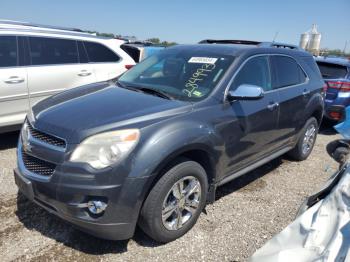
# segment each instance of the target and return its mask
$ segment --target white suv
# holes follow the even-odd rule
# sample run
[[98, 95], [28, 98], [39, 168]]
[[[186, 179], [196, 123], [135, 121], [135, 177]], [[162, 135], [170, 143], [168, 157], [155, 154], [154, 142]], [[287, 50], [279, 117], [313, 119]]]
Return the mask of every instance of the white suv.
[[125, 41], [109, 38], [100, 37], [75, 29], [71, 29], [37, 25], [19, 22], [5, 21], [0, 21], [0, 133], [16, 129], [22, 124], [28, 109], [42, 99], [67, 89], [95, 82], [104, 81], [117, 77], [135, 64], [134, 60], [124, 51], [120, 47]]

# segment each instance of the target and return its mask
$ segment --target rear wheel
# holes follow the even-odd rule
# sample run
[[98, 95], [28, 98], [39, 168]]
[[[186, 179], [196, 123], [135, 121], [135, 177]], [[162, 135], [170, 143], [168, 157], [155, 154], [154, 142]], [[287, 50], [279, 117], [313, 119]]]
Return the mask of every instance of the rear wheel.
[[185, 159], [180, 160], [182, 161], [177, 161], [161, 178], [155, 185], [149, 194], [142, 208], [140, 218], [139, 224], [143, 231], [156, 241], [164, 243], [172, 241], [182, 236], [193, 227], [205, 205], [208, 186], [206, 173], [202, 166], [196, 162]]
[[307, 159], [308, 157], [311, 153], [315, 143], [318, 131], [318, 123], [316, 119], [317, 118], [311, 117], [306, 123], [301, 133], [301, 135], [295, 147], [289, 152], [288, 153], [289, 156], [296, 160], [301, 161]]

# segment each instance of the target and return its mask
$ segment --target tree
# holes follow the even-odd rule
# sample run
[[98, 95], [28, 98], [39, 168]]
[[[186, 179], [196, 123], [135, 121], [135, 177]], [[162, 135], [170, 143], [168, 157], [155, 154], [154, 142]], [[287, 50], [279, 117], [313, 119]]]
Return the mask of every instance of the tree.
[[159, 45], [160, 43], [160, 39], [158, 38], [152, 38], [145, 40], [154, 44]]

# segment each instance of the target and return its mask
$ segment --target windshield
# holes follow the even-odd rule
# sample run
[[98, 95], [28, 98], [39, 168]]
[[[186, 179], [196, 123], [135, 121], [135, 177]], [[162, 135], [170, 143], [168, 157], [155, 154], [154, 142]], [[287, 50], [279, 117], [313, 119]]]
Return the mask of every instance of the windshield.
[[203, 99], [208, 96], [223, 76], [235, 57], [223, 55], [202, 50], [185, 49], [166, 49], [146, 59], [128, 71], [117, 80], [124, 86], [136, 88], [147, 88], [162, 92], [167, 94], [175, 99], [191, 101], [198, 101]]
[[317, 62], [323, 78], [328, 79], [345, 78], [347, 74], [347, 68], [344, 66], [330, 63], [324, 62]]

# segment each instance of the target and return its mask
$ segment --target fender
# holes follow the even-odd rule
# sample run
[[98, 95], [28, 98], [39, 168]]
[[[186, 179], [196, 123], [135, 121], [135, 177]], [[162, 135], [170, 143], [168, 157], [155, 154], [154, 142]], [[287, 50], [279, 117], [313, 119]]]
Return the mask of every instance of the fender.
[[[223, 145], [223, 141], [218, 137], [215, 134], [212, 128], [202, 123], [188, 120], [186, 121], [176, 122], [154, 126], [143, 131], [149, 134], [144, 134], [148, 138], [137, 152], [135, 158], [139, 160], [138, 163], [133, 165], [133, 172], [128, 176], [149, 176], [150, 178], [145, 186], [144, 186], [141, 198], [145, 199], [151, 188], [161, 176], [161, 171], [174, 159], [184, 153], [193, 150], [201, 150], [207, 153], [212, 169], [212, 174], [210, 174], [211, 182], [209, 179], [209, 184], [215, 184], [216, 171], [219, 164], [220, 155], [218, 147]], [[161, 126], [163, 128], [157, 128]]]
[[306, 106], [307, 111], [305, 112], [304, 119], [304, 123], [310, 118], [315, 111], [320, 111], [322, 115], [321, 116], [321, 120], [323, 116], [324, 106], [324, 101], [322, 95], [319, 93], [314, 93], [308, 102]]
[[[202, 150], [208, 153], [214, 164], [218, 159], [220, 151], [216, 150], [217, 146], [224, 143], [220, 138], [215, 135], [213, 128], [209, 127], [205, 124], [188, 120], [189, 121], [182, 121], [180, 122], [176, 122], [164, 124], [164, 123], [146, 128], [148, 130], [142, 130], [147, 138], [147, 140], [142, 143], [135, 156], [138, 160], [138, 163], [133, 166], [134, 171], [132, 175], [142, 174], [145, 176], [151, 176], [157, 174], [163, 163], [189, 150]], [[147, 166], [147, 170], [143, 169]]]

